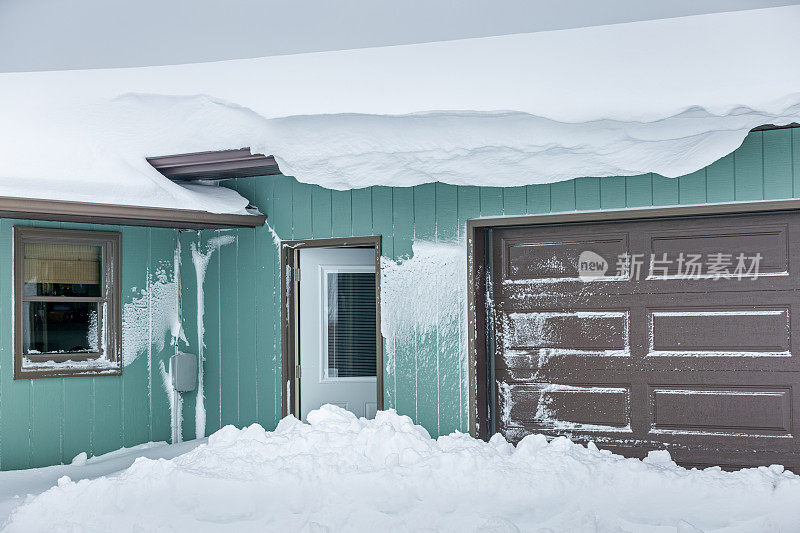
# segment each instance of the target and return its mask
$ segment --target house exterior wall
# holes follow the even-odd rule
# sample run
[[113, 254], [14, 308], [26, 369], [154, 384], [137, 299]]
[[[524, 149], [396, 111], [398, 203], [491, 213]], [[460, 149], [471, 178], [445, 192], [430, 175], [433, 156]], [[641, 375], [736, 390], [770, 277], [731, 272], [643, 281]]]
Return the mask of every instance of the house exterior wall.
[[[752, 132], [738, 150], [697, 172], [673, 180], [650, 174], [630, 177], [584, 178], [551, 184], [509, 188], [451, 186], [439, 183], [407, 188], [373, 187], [349, 191], [335, 191], [305, 184], [284, 176], [245, 178], [225, 182], [268, 215], [268, 226], [252, 229], [191, 231], [0, 219], [0, 285], [0, 470], [17, 469], [67, 462], [83, 450], [92, 455], [149, 441], [171, 440], [171, 413], [160, 370], [174, 350], [167, 337], [161, 350], [157, 338], [149, 339], [148, 347], [125, 365], [121, 376], [79, 377], [13, 380], [12, 251], [13, 225], [23, 225], [120, 231], [122, 235], [122, 305], [136, 303], [154, 323], [164, 318], [140, 295], [158, 270], [172, 277], [175, 246], [180, 241], [180, 297], [185, 341], [178, 342], [181, 349], [195, 354], [203, 344], [204, 415], [206, 436], [227, 424], [241, 426], [256, 422], [271, 430], [281, 416], [280, 285], [278, 248], [271, 229], [283, 240], [381, 235], [383, 256], [392, 260], [411, 255], [414, 241], [457, 243], [464, 247], [466, 220], [480, 216], [532, 214], [577, 210], [608, 209], [800, 197], [800, 128]], [[433, 436], [468, 429], [464, 354], [463, 315], [456, 324], [450, 317], [441, 316], [434, 328], [396, 339], [384, 369], [384, 407], [394, 408], [426, 427]], [[197, 436], [197, 392], [182, 394], [180, 433], [184, 441]], [[198, 276], [192, 250], [209, 258], [203, 277]]]
[[165, 229], [2, 219], [0, 223], [0, 303], [0, 467], [4, 470], [27, 468], [69, 462], [81, 451], [94, 455], [145, 442], [170, 440], [170, 418], [169, 401], [161, 384], [159, 361], [166, 362], [173, 351], [167, 340], [161, 351], [154, 344], [125, 366], [121, 376], [46, 378], [13, 380], [13, 322], [12, 251], [14, 226], [30, 226], [90, 230], [119, 231], [122, 235], [122, 303], [130, 305], [147, 285], [148, 274], [164, 268], [171, 276], [177, 230]]
[[[239, 280], [223, 277], [215, 287], [208, 276], [212, 287], [206, 291], [206, 346], [222, 345], [225, 361], [230, 349], [237, 361], [238, 374], [226, 364], [221, 366], [223, 398], [207, 398], [208, 407], [220, 407], [220, 422], [209, 423], [208, 430], [238, 419], [239, 425], [252, 418], [271, 428], [279, 419], [281, 406], [280, 331], [280, 277], [278, 255], [270, 228], [283, 240], [373, 235], [382, 235], [383, 256], [392, 260], [411, 255], [414, 241], [460, 242], [464, 246], [466, 220], [480, 216], [534, 214], [576, 210], [615, 209], [654, 206], [791, 198], [800, 196], [800, 128], [751, 132], [739, 149], [698, 172], [672, 179], [651, 174], [629, 177], [589, 177], [550, 184], [508, 188], [456, 186], [437, 183], [408, 188], [373, 187], [349, 191], [333, 191], [280, 176], [238, 179], [228, 183], [268, 215], [269, 227], [236, 230], [236, 247], [223, 247], [216, 272], [237, 269]], [[434, 332], [429, 331], [398, 340], [384, 370], [384, 404], [410, 416], [434, 436], [468, 428], [467, 403], [462, 355], [446, 339], [460, 338], [459, 326], [443, 315]], [[200, 236], [203, 240], [218, 232], [206, 231]], [[236, 344], [236, 326], [240, 335]]]

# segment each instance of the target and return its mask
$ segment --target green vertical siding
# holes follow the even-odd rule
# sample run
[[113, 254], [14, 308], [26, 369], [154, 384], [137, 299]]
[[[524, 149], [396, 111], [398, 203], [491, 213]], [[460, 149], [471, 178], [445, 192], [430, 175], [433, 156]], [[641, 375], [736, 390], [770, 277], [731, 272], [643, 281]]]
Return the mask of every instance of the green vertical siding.
[[587, 177], [575, 179], [575, 207], [579, 210], [595, 210], [599, 209], [601, 204], [600, 199], [600, 178]]
[[[161, 370], [174, 350], [168, 340], [160, 351], [156, 340], [117, 376], [66, 378], [13, 381], [12, 346], [12, 227], [17, 224], [120, 231], [123, 237], [122, 286], [123, 304], [131, 301], [160, 269], [172, 277], [173, 256], [178, 238], [182, 247], [180, 277], [185, 341], [179, 348], [197, 353], [197, 285], [191, 250], [192, 243], [204, 253], [213, 237], [232, 234], [235, 240], [212, 253], [204, 281], [204, 363], [206, 435], [229, 423], [240, 426], [256, 422], [272, 429], [281, 414], [280, 321], [280, 276], [277, 247], [270, 229], [283, 239], [338, 237], [381, 234], [384, 258], [395, 260], [413, 255], [413, 242], [464, 243], [466, 220], [480, 216], [533, 214], [569, 210], [607, 209], [800, 196], [800, 129], [754, 132], [737, 151], [699, 171], [673, 180], [652, 174], [628, 177], [588, 177], [559, 183], [510, 188], [455, 186], [438, 183], [409, 188], [374, 187], [349, 191], [334, 191], [301, 183], [287, 176], [270, 176], [227, 181], [226, 185], [240, 192], [269, 217], [267, 226], [258, 229], [189, 231], [10, 220], [0, 220], [0, 249], [10, 251], [0, 259], [0, 390], [0, 468], [9, 470], [69, 461], [80, 451], [97, 454], [151, 440], [170, 439], [169, 399], [162, 384]], [[458, 348], [466, 343], [463, 312], [454, 320], [441, 316], [434, 329], [396, 340], [384, 370], [384, 404], [412, 417], [435, 435], [468, 429], [466, 369]], [[195, 438], [195, 393], [183, 395], [183, 439]]]
[[134, 361], [125, 367], [122, 376], [52, 378], [13, 380], [13, 330], [12, 247], [14, 226], [31, 226], [110, 231], [119, 231], [122, 235], [122, 304], [129, 303], [146, 286], [148, 273], [164, 267], [171, 275], [173, 254], [177, 232], [172, 230], [4, 219], [0, 223], [0, 249], [7, 251], [0, 260], [0, 326], [0, 467], [4, 470], [26, 468], [68, 462], [81, 451], [94, 455], [153, 440], [167, 440], [170, 434], [169, 402], [162, 391], [160, 374], [153, 370], [153, 363], [169, 356], [158, 352], [156, 347], [138, 355]]
[[[582, 178], [558, 183], [509, 188], [454, 186], [437, 183], [408, 188], [375, 187], [350, 191], [332, 191], [299, 183], [285, 176], [254, 178], [237, 181], [257, 183], [249, 200], [269, 216], [268, 221], [282, 239], [378, 234], [383, 236], [383, 256], [395, 260], [412, 255], [413, 241], [463, 242], [466, 220], [480, 216], [532, 214], [571, 210], [612, 209], [768, 198], [788, 198], [800, 193], [800, 133], [793, 129], [752, 133], [739, 150], [704, 169], [679, 178], [667, 178], [653, 174], [625, 177]], [[443, 316], [434, 332], [419, 332], [414, 336], [395, 340], [391, 350], [395, 358], [386, 361], [384, 404], [412, 417], [435, 435], [467, 429], [467, 392], [464, 388], [464, 369], [457, 347], [465, 343], [462, 327], [466, 317], [461, 316], [458, 323], [449, 323]], [[255, 230], [258, 245], [254, 254], [256, 298], [246, 306], [238, 305], [239, 314], [250, 308], [275, 334], [270, 342], [256, 340], [256, 365], [265, 365], [270, 375], [280, 375], [277, 249], [266, 227]], [[256, 388], [259, 400], [275, 407], [267, 417], [260, 410], [257, 419], [268, 428], [277, 422], [281, 385], [270, 380], [259, 380]], [[220, 312], [225, 315], [227, 303], [223, 296]], [[239, 271], [253, 269], [245, 263], [238, 264]], [[239, 358], [247, 356], [240, 348]]]
[[[171, 423], [169, 407], [169, 398], [164, 388], [161, 373], [161, 366], [168, 368], [169, 357], [174, 353], [174, 348], [170, 344], [167, 332], [163, 344], [163, 348], [159, 349], [159, 339], [154, 338], [148, 350], [150, 373], [150, 379], [148, 386], [150, 393], [151, 441], [168, 441], [171, 437]], [[162, 271], [168, 276], [173, 276], [173, 269], [175, 249], [178, 236], [177, 231], [170, 229], [153, 228], [149, 230], [150, 235], [149, 246], [149, 269], [151, 277]], [[126, 246], [123, 233], [123, 255]]]

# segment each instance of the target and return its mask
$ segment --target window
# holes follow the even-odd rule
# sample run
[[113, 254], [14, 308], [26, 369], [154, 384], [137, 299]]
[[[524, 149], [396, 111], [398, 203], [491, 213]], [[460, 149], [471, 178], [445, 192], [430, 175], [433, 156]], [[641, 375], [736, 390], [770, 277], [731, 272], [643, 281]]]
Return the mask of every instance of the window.
[[119, 286], [119, 268], [120, 234], [115, 232], [83, 231], [26, 227], [14, 227], [15, 359], [15, 379], [76, 375], [121, 374]]
[[366, 269], [359, 267], [340, 267], [325, 269], [325, 302], [324, 307], [327, 311], [323, 343], [324, 347], [325, 359], [323, 380], [374, 381], [376, 374], [376, 341], [377, 337], [376, 314], [376, 289], [374, 268]]

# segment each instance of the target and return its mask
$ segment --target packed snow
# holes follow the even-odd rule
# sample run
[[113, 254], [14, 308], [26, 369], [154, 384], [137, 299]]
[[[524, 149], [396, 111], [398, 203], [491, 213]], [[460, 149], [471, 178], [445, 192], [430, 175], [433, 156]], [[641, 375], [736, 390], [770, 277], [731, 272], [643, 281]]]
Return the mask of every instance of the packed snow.
[[84, 452], [77, 455], [70, 464], [23, 470], [0, 472], [0, 526], [6, 522], [13, 509], [24, 503], [27, 495], [35, 495], [46, 491], [57, 484], [59, 479], [66, 476], [75, 481], [113, 475], [131, 466], [137, 458], [144, 457], [154, 459], [172, 459], [206, 442], [207, 438], [178, 444], [168, 444], [164, 442], [151, 442], [117, 450], [98, 456], [90, 457]]
[[0, 195], [184, 208], [242, 213], [248, 201], [222, 187], [174, 184], [147, 165], [146, 156], [248, 147], [276, 157], [283, 172], [302, 181], [339, 189], [379, 185], [409, 186], [427, 182], [506, 186], [558, 181], [581, 176], [630, 175], [651, 172], [673, 177], [700, 169], [737, 148], [751, 128], [764, 124], [784, 125], [800, 119], [800, 69], [793, 68], [800, 45], [800, 5], [516, 35], [367, 49], [313, 53], [213, 63], [146, 68], [0, 74]]
[[[591, 444], [584, 448], [561, 436], [549, 442], [542, 434], [525, 437], [515, 448], [497, 434], [487, 443], [459, 433], [432, 440], [424, 429], [392, 411], [379, 412], [374, 420], [359, 419], [339, 407], [328, 405], [308, 414], [309, 425], [289, 416], [271, 433], [256, 424], [240, 430], [228, 425], [209, 437], [208, 442], [172, 459], [140, 458], [120, 473], [85, 480], [79, 465], [50, 468], [67, 469], [54, 488], [28, 497], [13, 510], [5, 526], [8, 532], [40, 530], [79, 531], [400, 531], [681, 532], [788, 532], [800, 530], [800, 477], [775, 466], [725, 472], [717, 468], [687, 470], [675, 465], [666, 452], [653, 452], [644, 460], [621, 458]], [[7, 496], [11, 487], [28, 488], [22, 482], [39, 474], [35, 471], [0, 473]]]
[[233, 243], [237, 238], [233, 235], [219, 235], [208, 240], [204, 252], [200, 245], [194, 242], [191, 243], [192, 261], [195, 269], [196, 277], [197, 317], [197, 330], [198, 370], [197, 389], [195, 405], [195, 416], [196, 438], [199, 439], [205, 437], [206, 416], [204, 388], [205, 344], [205, 331], [204, 318], [205, 310], [204, 285], [206, 273], [210, 259], [214, 252], [223, 246]]
[[[458, 372], [459, 394], [462, 406], [467, 404], [465, 394], [468, 389], [466, 312], [467, 298], [467, 288], [464, 282], [467, 274], [466, 253], [464, 244], [417, 240], [412, 243], [412, 256], [394, 260], [381, 256], [380, 281], [381, 300], [381, 333], [385, 341], [384, 350], [385, 380], [391, 384], [386, 388], [387, 400], [392, 402], [398, 381], [408, 377], [398, 376], [396, 360], [399, 343], [412, 339], [437, 346], [437, 350], [415, 354], [418, 366], [428, 371], [435, 370], [440, 379], [445, 372]], [[457, 358], [457, 366], [450, 364], [439, 365], [440, 354], [451, 354]], [[466, 409], [461, 409], [459, 415], [464, 427], [466, 418]]]

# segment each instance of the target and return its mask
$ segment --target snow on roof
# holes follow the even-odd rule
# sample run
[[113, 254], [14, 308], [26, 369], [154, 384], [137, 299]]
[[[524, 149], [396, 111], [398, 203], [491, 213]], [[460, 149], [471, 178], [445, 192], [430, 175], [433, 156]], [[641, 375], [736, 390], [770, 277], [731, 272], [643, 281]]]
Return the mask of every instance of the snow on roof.
[[0, 195], [196, 209], [227, 213], [242, 212], [246, 203], [238, 194], [209, 187], [189, 189], [168, 181], [144, 161], [149, 156], [250, 147], [255, 152], [274, 155], [283, 172], [303, 181], [335, 188], [353, 188], [374, 185], [408, 186], [436, 180], [453, 184], [514, 185], [551, 182], [582, 176], [629, 175], [652, 172], [672, 177], [692, 172], [735, 150], [752, 127], [764, 124], [784, 125], [800, 120], [800, 74], [795, 57], [800, 45], [800, 6], [783, 7], [508, 36], [165, 67], [11, 74], [0, 76]]

